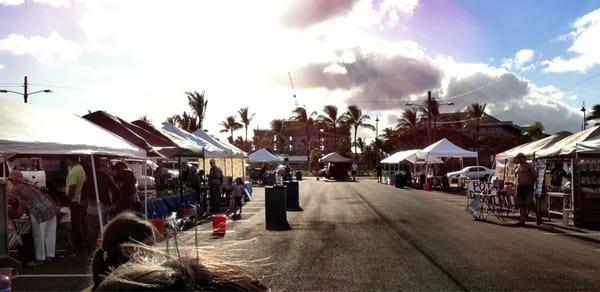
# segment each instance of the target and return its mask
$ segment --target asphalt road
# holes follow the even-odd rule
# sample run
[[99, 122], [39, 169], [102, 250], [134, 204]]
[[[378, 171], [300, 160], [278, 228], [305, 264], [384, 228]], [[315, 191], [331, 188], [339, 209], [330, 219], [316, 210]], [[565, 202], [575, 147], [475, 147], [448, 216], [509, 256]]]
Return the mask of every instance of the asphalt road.
[[[180, 253], [190, 252], [202, 255], [216, 255], [240, 263], [262, 278], [264, 283], [276, 290], [541, 290], [600, 290], [600, 232], [565, 229], [546, 224], [542, 228], [530, 227], [522, 228], [509, 226], [513, 221], [503, 222], [490, 216], [488, 222], [474, 221], [465, 211], [465, 196], [461, 195], [393, 188], [367, 179], [356, 182], [335, 182], [319, 181], [310, 178], [300, 183], [302, 212], [287, 212], [292, 231], [265, 231], [264, 188], [255, 188], [255, 199], [245, 207], [242, 221], [228, 221], [227, 234], [223, 237], [212, 237], [210, 224], [201, 225], [197, 229], [178, 234], [177, 244]], [[72, 277], [48, 279], [34, 276], [16, 279], [14, 289], [73, 289], [85, 286], [85, 278]], [[76, 267], [63, 265], [71, 273], [85, 273], [82, 261]], [[170, 239], [168, 248], [170, 252], [175, 252], [175, 241]], [[59, 268], [51, 270], [54, 274], [62, 272]], [[160, 248], [168, 249], [164, 242]]]

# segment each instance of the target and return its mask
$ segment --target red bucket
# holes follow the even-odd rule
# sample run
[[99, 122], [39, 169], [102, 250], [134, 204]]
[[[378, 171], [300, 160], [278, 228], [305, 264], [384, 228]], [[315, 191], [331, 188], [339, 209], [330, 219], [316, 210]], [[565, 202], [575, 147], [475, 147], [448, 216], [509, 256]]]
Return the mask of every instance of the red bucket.
[[165, 237], [165, 220], [162, 218], [154, 218], [149, 220], [156, 228], [158, 232], [158, 234], [159, 240]]
[[431, 191], [431, 185], [427, 183], [426, 182], [423, 186], [423, 190], [426, 191]]
[[213, 230], [213, 235], [225, 236], [223, 235], [225, 235], [227, 223], [226, 222], [226, 216], [221, 214], [217, 214], [212, 216]]

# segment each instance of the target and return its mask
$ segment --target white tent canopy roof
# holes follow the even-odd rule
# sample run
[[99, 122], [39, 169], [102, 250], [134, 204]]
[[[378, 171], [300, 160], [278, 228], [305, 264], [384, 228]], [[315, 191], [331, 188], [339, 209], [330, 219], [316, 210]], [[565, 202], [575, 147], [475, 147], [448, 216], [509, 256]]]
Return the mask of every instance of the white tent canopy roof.
[[545, 149], [555, 144], [563, 139], [568, 136], [569, 136], [569, 132], [560, 132], [545, 138], [535, 141], [523, 144], [515, 147], [503, 152], [496, 155], [496, 160], [500, 160], [513, 159], [517, 154], [521, 153], [528, 157], [533, 157], [537, 152]]
[[[407, 161], [413, 164], [424, 164], [426, 160], [417, 158], [417, 153], [421, 150], [417, 149], [413, 149], [411, 150], [406, 150], [397, 152], [386, 158], [380, 161], [380, 163], [385, 164], [397, 164], [403, 161]], [[442, 160], [436, 157], [432, 156], [428, 157], [428, 164], [442, 164], [443, 162]]]
[[161, 130], [165, 132], [170, 136], [174, 135], [181, 139], [193, 144], [204, 149], [205, 157], [228, 157], [226, 151], [204, 139], [181, 129], [169, 123], [164, 122], [161, 126]]
[[351, 163], [353, 159], [345, 157], [335, 152], [333, 152], [326, 155], [319, 159], [319, 162], [322, 163]]
[[541, 158], [552, 157], [565, 156], [569, 156], [574, 154], [579, 143], [585, 145], [584, 142], [594, 140], [596, 139], [591, 139], [600, 135], [600, 126], [596, 126], [586, 130], [578, 132], [566, 137], [550, 147], [546, 149], [540, 151], [536, 153], [536, 157]]
[[452, 157], [473, 158], [477, 158], [478, 156], [477, 152], [465, 150], [457, 146], [447, 139], [444, 138], [419, 151], [418, 156], [419, 158], [423, 158], [427, 156], [440, 157]]
[[146, 151], [122, 139], [87, 120], [73, 114], [12, 101], [0, 97], [0, 156], [8, 156], [14, 154], [61, 155], [88, 155], [92, 154], [142, 158], [146, 158]]
[[[203, 129], [200, 129], [191, 134], [199, 137], [204, 140], [218, 147], [226, 153], [224, 156], [216, 156], [219, 157], [244, 157], [246, 153], [238, 148], [228, 143], [219, 140], [205, 132]], [[207, 153], [206, 157], [210, 157]]]
[[283, 159], [264, 148], [261, 149], [253, 153], [248, 156], [248, 161], [252, 163], [274, 163], [283, 161]]

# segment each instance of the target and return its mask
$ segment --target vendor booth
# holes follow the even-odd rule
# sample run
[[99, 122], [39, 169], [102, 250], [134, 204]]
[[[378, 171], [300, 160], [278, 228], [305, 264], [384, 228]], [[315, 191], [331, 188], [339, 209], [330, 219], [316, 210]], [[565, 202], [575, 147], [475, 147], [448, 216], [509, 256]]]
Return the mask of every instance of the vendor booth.
[[[413, 174], [417, 173], [417, 165], [423, 165], [426, 163], [425, 158], [419, 158], [417, 154], [422, 150], [416, 149], [411, 149], [397, 152], [380, 161], [380, 163], [387, 166], [387, 174], [384, 174], [384, 178], [387, 183], [391, 184], [395, 184], [395, 177], [393, 174], [401, 170], [399, 165], [403, 163], [408, 163], [412, 164], [413, 168]], [[432, 156], [427, 158], [427, 164], [443, 164], [444, 162], [439, 158]], [[407, 182], [405, 183], [409, 184], [412, 182]]]
[[[95, 195], [97, 204], [99, 221], [103, 223], [102, 208], [99, 198], [94, 160], [94, 156], [127, 157], [146, 158], [146, 151], [117, 137], [92, 123], [73, 114], [39, 107], [33, 105], [14, 102], [0, 98], [0, 159], [3, 169], [6, 161], [14, 157], [42, 157], [89, 156], [91, 161]], [[0, 259], [8, 259], [8, 250], [7, 239], [9, 222], [5, 212], [0, 212], [0, 227], [2, 227], [0, 242]], [[8, 209], [6, 200], [0, 201], [2, 211]], [[0, 181], [0, 188], [4, 188], [4, 181]], [[104, 229], [101, 223], [100, 230]], [[3, 175], [7, 174], [3, 170]], [[12, 232], [16, 232], [13, 227]]]
[[322, 164], [326, 167], [320, 170], [319, 171], [319, 176], [322, 176], [326, 178], [331, 178], [337, 180], [345, 180], [348, 176], [348, 171], [351, 169], [352, 159], [341, 155], [335, 152], [333, 152], [326, 155], [319, 159], [319, 164]]
[[251, 167], [248, 174], [250, 179], [252, 183], [257, 183], [265, 185], [268, 184], [270, 185], [275, 183], [274, 178], [268, 179], [271, 177], [268, 175], [275, 173], [278, 164], [282, 163], [284, 160], [280, 157], [272, 152], [268, 149], [263, 148], [247, 156]]
[[[429, 162], [429, 157], [442, 158], [457, 158], [461, 159], [461, 167], [462, 165], [462, 158], [473, 158], [478, 159], [478, 152], [466, 150], [456, 145], [447, 139], [443, 138], [435, 143], [430, 145], [417, 153], [417, 158], [425, 159], [426, 172], [426, 181], [424, 185], [424, 190], [430, 190], [432, 185], [429, 180], [429, 176], [428, 172], [430, 163]], [[435, 181], [442, 181], [443, 177], [439, 178], [432, 176]], [[461, 185], [461, 182], [455, 182], [459, 185]], [[451, 184], [454, 182], [448, 182]]]
[[[245, 178], [246, 174], [245, 163], [246, 165], [245, 158], [248, 154], [237, 147], [227, 142], [222, 141], [209, 134], [200, 128], [192, 134], [216, 146], [226, 153], [213, 156], [206, 154], [206, 159], [214, 159], [217, 166], [223, 171], [224, 175], [235, 177], [240, 177]], [[209, 167], [208, 163], [200, 161], [199, 164], [199, 169], [201, 169], [208, 173]]]
[[562, 215], [564, 224], [569, 224], [572, 217], [575, 226], [600, 226], [600, 155], [600, 125], [586, 130], [568, 136], [547, 148], [536, 152], [535, 157], [538, 164], [545, 166], [543, 178], [543, 183], [540, 188], [547, 194], [548, 213]]

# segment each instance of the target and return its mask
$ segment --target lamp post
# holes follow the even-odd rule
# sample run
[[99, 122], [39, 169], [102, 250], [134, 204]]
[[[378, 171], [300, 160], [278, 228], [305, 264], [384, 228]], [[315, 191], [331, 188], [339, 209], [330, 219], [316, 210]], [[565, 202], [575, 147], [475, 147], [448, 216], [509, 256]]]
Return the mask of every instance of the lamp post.
[[24, 103], [27, 103], [29, 95], [32, 95], [38, 93], [52, 93], [52, 91], [48, 89], [31, 92], [28, 91], [28, 77], [24, 75], [24, 89], [23, 93], [15, 91], [10, 90], [0, 89], [0, 93], [12, 93], [17, 94], [23, 96], [24, 100]]
[[431, 133], [432, 127], [432, 119], [433, 117], [432, 110], [436, 107], [436, 103], [438, 106], [443, 105], [454, 105], [454, 103], [450, 102], [445, 103], [441, 104], [437, 104], [435, 100], [431, 95], [431, 91], [428, 91], [428, 98], [426, 102], [426, 106], [421, 105], [412, 103], [406, 103], [406, 106], [411, 106], [419, 108], [426, 111], [428, 116], [427, 121], [427, 143], [429, 146], [432, 142], [432, 131]]
[[376, 159], [377, 164], [379, 164], [379, 154], [378, 135], [378, 124], [379, 120], [377, 115], [375, 120], [376, 124], [376, 135], [375, 140], [376, 156], [377, 156]]
[[582, 130], [585, 130], [586, 128], [586, 113], [587, 109], [585, 107], [585, 102], [583, 102], [582, 107], [580, 110], [583, 112], [583, 119], [582, 126]]

